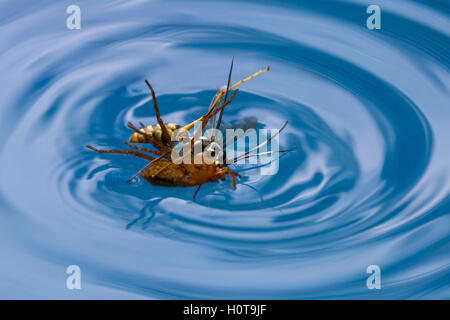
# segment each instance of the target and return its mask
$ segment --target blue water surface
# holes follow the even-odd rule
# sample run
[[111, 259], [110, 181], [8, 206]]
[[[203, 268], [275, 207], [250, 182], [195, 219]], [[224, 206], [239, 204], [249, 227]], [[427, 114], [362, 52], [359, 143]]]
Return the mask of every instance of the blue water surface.
[[[244, 1], [39, 1], [0, 1], [0, 85], [1, 91], [0, 138], [0, 298], [53, 298], [258, 299], [449, 299], [450, 155], [450, 37], [449, 1], [376, 0]], [[143, 79], [149, 79], [156, 91], [164, 120], [186, 124], [204, 113], [217, 87], [225, 84], [232, 55], [235, 59], [233, 82], [270, 64], [272, 70], [244, 84], [224, 115], [227, 122], [254, 115], [262, 128], [279, 128], [287, 119], [290, 123], [280, 137], [281, 148], [299, 147], [280, 159], [277, 175], [261, 175], [259, 170], [245, 164], [232, 167], [243, 175], [234, 191], [228, 181], [203, 185], [196, 202], [191, 199], [196, 188], [167, 188], [154, 186], [139, 177], [128, 184], [126, 180], [146, 163], [143, 159], [117, 155], [99, 155], [85, 148], [86, 143], [103, 148], [121, 148], [130, 135], [126, 122], [156, 123], [151, 97]], [[66, 267], [78, 264], [82, 274], [82, 290], [66, 289]], [[367, 5], [381, 6], [381, 30], [370, 30], [366, 27]], [[66, 8], [73, 3], [81, 7], [81, 30], [68, 30]], [[368, 265], [381, 267], [381, 289], [370, 290], [366, 287]]]

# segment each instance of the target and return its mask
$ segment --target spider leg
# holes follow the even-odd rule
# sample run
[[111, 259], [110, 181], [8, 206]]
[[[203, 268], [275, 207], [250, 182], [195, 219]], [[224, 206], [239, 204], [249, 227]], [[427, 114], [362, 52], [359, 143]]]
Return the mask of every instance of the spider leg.
[[124, 142], [123, 143], [123, 144], [132, 149], [145, 152], [151, 153], [156, 155], [159, 156], [163, 153], [157, 150], [146, 148], [139, 147], [128, 144], [130, 143]]
[[133, 175], [127, 182], [129, 182], [135, 178], [136, 176], [144, 171], [149, 167], [156, 162], [161, 160], [162, 158], [167, 157], [171, 150], [169, 150], [167, 151], [157, 158], [152, 160], [145, 166]]
[[89, 145], [86, 146], [86, 147], [96, 152], [101, 153], [121, 154], [126, 154], [131, 155], [151, 161], [155, 159], [155, 158], [137, 151], [125, 150], [103, 150], [97, 149]]
[[202, 185], [200, 184], [196, 190], [193, 196], [193, 200], [195, 201], [196, 200], [196, 196], [198, 193]]
[[[249, 154], [259, 149], [263, 146], [267, 144], [269, 142], [275, 137], [287, 126], [288, 122], [287, 120], [283, 125], [281, 129], [276, 133], [268, 139], [263, 142], [257, 146], [250, 150], [239, 156], [234, 158], [232, 163], [234, 163], [239, 160], [237, 159], [239, 158], [243, 158], [247, 156]], [[287, 151], [282, 151], [285, 152]], [[290, 151], [289, 149], [288, 151]]]
[[241, 178], [243, 177], [239, 174], [235, 172], [234, 172], [229, 168], [223, 168], [217, 172], [217, 176], [218, 175], [222, 174], [229, 175], [232, 183], [232, 187], [235, 188], [236, 188], [236, 177]]
[[160, 115], [159, 109], [156, 98], [156, 95], [152, 87], [148, 81], [146, 79], [145, 81], [151, 92], [153, 100], [155, 112], [156, 114], [157, 120], [161, 128], [163, 134], [166, 140], [169, 144], [172, 149], [174, 146], [169, 133]]

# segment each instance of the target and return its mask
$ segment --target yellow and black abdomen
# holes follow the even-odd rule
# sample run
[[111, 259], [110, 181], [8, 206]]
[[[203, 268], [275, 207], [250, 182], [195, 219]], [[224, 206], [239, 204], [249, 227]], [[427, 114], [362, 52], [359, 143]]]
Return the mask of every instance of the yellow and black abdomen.
[[[150, 136], [167, 145], [168, 145], [168, 141], [166, 141], [159, 124], [155, 124], [157, 125], [150, 125], [146, 127], [144, 132], [144, 127], [139, 130], [146, 133]], [[138, 134], [139, 133], [133, 133], [130, 139], [130, 143], [150, 143], [148, 136], [142, 134]], [[173, 132], [178, 129], [182, 127], [181, 126], [175, 123], [166, 123], [165, 125], [167, 129], [170, 136], [172, 137]]]

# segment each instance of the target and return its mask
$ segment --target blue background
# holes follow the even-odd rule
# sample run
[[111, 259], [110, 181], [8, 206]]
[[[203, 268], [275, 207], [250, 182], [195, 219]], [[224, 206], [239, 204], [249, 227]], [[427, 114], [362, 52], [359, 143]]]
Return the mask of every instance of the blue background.
[[[144, 298], [399, 299], [450, 299], [449, 276], [450, 174], [449, 43], [449, 1], [443, 1], [189, 1], [4, 1], [0, 2], [0, 95], [0, 298]], [[203, 114], [218, 86], [225, 84], [231, 57], [235, 56], [234, 82], [270, 64], [272, 70], [244, 84], [224, 117], [229, 122], [249, 116], [257, 117], [260, 128], [279, 128], [285, 120], [291, 121], [279, 139], [282, 149], [296, 145], [298, 149], [281, 158], [279, 174], [265, 177], [250, 165], [232, 166], [244, 176], [234, 191], [228, 181], [203, 186], [195, 203], [191, 199], [195, 188], [165, 188], [154, 186], [137, 177], [130, 185], [124, 181], [145, 164], [144, 160], [118, 155], [99, 155], [84, 148], [87, 143], [104, 148], [122, 148], [130, 133], [126, 121], [156, 123], [150, 95], [143, 80], [148, 78], [156, 90], [163, 119], [184, 124]], [[79, 264], [82, 274], [82, 290], [66, 289], [67, 266]], [[81, 7], [81, 30], [66, 29], [66, 8], [73, 3]], [[366, 267], [373, 264], [381, 266], [381, 290], [366, 289]], [[381, 30], [366, 29], [367, 8], [371, 3], [381, 6]]]

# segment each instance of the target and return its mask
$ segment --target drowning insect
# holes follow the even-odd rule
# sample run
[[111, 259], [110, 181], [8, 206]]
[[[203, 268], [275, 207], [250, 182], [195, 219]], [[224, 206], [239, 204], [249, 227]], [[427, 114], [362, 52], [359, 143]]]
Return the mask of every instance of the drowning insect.
[[[231, 160], [226, 159], [226, 150], [216, 141], [215, 136], [208, 136], [202, 135], [204, 128], [218, 115], [218, 119], [215, 125], [215, 129], [220, 129], [223, 112], [225, 108], [234, 98], [239, 90], [235, 90], [227, 100], [228, 92], [261, 73], [270, 71], [270, 67], [261, 70], [231, 86], [230, 84], [233, 65], [232, 61], [226, 87], [219, 88], [211, 103], [207, 113], [191, 123], [184, 126], [174, 123], [164, 123], [160, 114], [155, 92], [149, 82], [145, 81], [152, 94], [152, 98], [158, 124], [145, 126], [142, 122], [139, 129], [129, 121], [128, 126], [134, 132], [128, 142], [123, 143], [132, 150], [100, 150], [87, 144], [87, 148], [99, 153], [129, 154], [146, 160], [150, 162], [127, 181], [130, 181], [139, 175], [154, 185], [167, 186], [180, 186], [184, 187], [199, 186], [194, 194], [194, 200], [201, 186], [208, 182], [216, 182], [220, 179], [225, 181], [226, 175], [230, 177], [234, 189], [236, 185], [236, 177], [241, 178], [241, 175], [231, 170], [227, 165], [260, 154], [250, 154], [266, 144], [284, 129], [288, 122], [274, 135], [254, 148]], [[181, 159], [174, 159], [173, 152], [181, 149], [173, 144], [180, 141], [181, 133], [186, 133], [197, 124], [201, 124], [193, 136], [184, 141], [183, 147], [189, 146], [186, 153], [184, 148], [181, 160], [188, 158], [196, 161], [178, 161]], [[139, 143], [150, 144], [157, 149], [146, 148], [133, 145], [129, 143]], [[289, 151], [293, 149], [265, 152], [264, 154]], [[253, 126], [255, 121], [253, 118]]]

